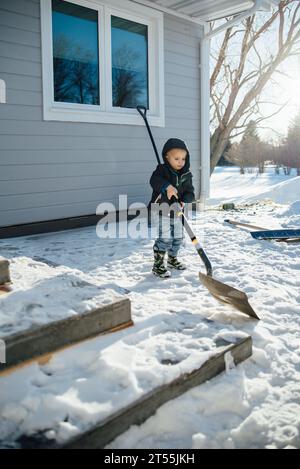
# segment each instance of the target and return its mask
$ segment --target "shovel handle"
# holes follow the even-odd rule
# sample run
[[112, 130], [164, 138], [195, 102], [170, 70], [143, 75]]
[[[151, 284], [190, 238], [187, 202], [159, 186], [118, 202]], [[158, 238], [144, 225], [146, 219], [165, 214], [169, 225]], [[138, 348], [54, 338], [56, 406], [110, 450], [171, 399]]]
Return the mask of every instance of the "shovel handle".
[[161, 164], [159, 155], [150, 127], [147, 118], [147, 108], [144, 106], [137, 106], [137, 110], [143, 119], [145, 123], [154, 151], [157, 161], [159, 165]]
[[182, 223], [194, 246], [197, 252], [205, 266], [207, 273], [208, 276], [212, 277], [213, 273], [212, 265], [209, 259], [204, 250], [201, 246], [192, 229], [188, 223], [186, 218], [182, 210], [181, 211], [181, 217]]
[[193, 231], [186, 218], [182, 207], [180, 204], [182, 201], [179, 195], [177, 200], [174, 195], [171, 200], [174, 199], [176, 200], [176, 208], [178, 216], [180, 216], [182, 223], [183, 226], [187, 233], [197, 252], [205, 266], [207, 274], [207, 276], [211, 277], [213, 276], [213, 272], [212, 265], [209, 259]]
[[146, 118], [147, 110], [148, 109], [144, 106], [137, 106], [137, 108], [136, 108], [139, 113], [142, 117], [144, 119]]

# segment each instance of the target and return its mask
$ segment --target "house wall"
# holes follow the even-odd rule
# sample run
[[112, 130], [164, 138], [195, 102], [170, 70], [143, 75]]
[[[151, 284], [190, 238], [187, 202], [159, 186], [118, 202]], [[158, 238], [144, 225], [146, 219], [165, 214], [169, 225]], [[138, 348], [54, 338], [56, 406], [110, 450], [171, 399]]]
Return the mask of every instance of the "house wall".
[[[0, 0], [0, 79], [5, 80], [7, 88], [7, 104], [0, 104], [0, 227], [47, 220], [94, 214], [99, 203], [105, 201], [117, 203], [119, 194], [128, 194], [129, 202], [148, 202], [150, 196], [149, 177], [157, 164], [144, 126], [139, 126], [43, 121], [40, 7], [40, 0]], [[200, 128], [199, 41], [201, 32], [197, 26], [173, 17], [165, 15], [165, 82], [166, 128], [153, 127], [153, 131], [159, 150], [167, 138], [175, 136], [186, 140], [190, 148], [196, 193], [200, 193]]]

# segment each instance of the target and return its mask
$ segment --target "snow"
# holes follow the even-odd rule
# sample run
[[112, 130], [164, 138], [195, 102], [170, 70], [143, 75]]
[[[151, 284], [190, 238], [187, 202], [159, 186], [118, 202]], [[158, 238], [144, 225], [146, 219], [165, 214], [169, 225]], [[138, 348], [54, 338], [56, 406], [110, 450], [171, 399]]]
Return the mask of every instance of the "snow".
[[278, 215], [279, 218], [283, 218], [286, 219], [281, 222], [283, 228], [291, 228], [289, 229], [296, 228], [294, 229], [299, 228], [300, 224], [300, 200], [293, 202], [288, 208], [283, 208]]
[[[248, 335], [253, 337], [254, 354], [250, 359], [237, 367], [233, 367], [231, 355], [226, 358], [227, 372], [165, 404], [140, 427], [132, 427], [110, 444], [108, 448], [300, 448], [300, 245], [253, 240], [246, 229], [239, 229], [224, 224], [224, 218], [233, 218], [261, 226], [299, 228], [300, 212], [299, 195], [297, 186], [293, 199], [283, 206], [264, 200], [263, 194], [280, 193], [282, 188], [299, 182], [299, 178], [279, 176], [279, 185], [274, 183], [275, 175], [268, 174], [256, 177], [256, 188], [251, 195], [251, 186], [235, 171], [236, 186], [233, 192], [233, 170], [225, 168], [223, 176], [219, 168], [216, 177], [223, 187], [213, 189], [220, 203], [230, 199], [230, 185], [236, 201], [246, 200], [247, 204], [230, 213], [211, 208], [191, 221], [213, 264], [215, 277], [246, 292], [253, 307], [262, 320], [257, 322], [217, 302], [199, 282], [197, 273], [203, 267], [188, 238], [181, 255], [188, 267], [185, 272], [174, 272], [171, 279], [161, 280], [151, 275], [153, 240], [97, 239], [95, 227], [59, 233], [0, 241], [1, 254], [10, 259], [15, 291], [0, 299], [0, 336], [10, 330], [16, 330], [84, 310], [98, 301], [108, 301], [121, 296], [130, 298], [135, 327], [97, 338], [59, 353], [46, 365], [33, 364], [1, 379], [0, 412], [0, 440], [10, 445], [21, 435], [41, 432], [61, 442], [90, 427], [155, 387], [199, 366], [215, 351], [218, 343], [235, 341]], [[73, 282], [87, 282], [91, 287], [68, 289]], [[43, 295], [47, 291], [53, 303], [47, 303]], [[263, 202], [254, 203], [255, 191]], [[30, 304], [44, 306], [26, 308]]]
[[6, 297], [0, 297], [0, 330], [2, 338], [21, 331], [74, 315], [86, 313], [120, 298], [121, 295], [109, 288], [103, 288], [87, 282], [88, 275], [76, 276], [76, 269], [72, 269], [62, 266], [49, 265], [24, 256], [20, 256], [10, 259], [10, 269], [14, 284], [13, 291]]
[[253, 173], [246, 173], [240, 176], [238, 167], [217, 167], [212, 175], [211, 184], [211, 192], [209, 202], [210, 205], [218, 205], [222, 203], [232, 202], [237, 203], [247, 203], [266, 200], [271, 200], [276, 203], [281, 204], [288, 204], [300, 200], [300, 176], [296, 176], [296, 171], [292, 170], [291, 174], [288, 177], [283, 174], [277, 175], [273, 167], [267, 167], [264, 174], [259, 174], [255, 169]]

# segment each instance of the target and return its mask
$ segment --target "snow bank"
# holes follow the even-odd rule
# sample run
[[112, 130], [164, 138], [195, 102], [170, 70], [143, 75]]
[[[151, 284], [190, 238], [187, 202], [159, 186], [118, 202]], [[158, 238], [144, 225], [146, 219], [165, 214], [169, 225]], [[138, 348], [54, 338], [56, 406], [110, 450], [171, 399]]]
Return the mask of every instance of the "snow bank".
[[279, 219], [283, 219], [282, 223], [282, 227], [285, 228], [296, 229], [300, 227], [300, 201], [298, 200], [289, 206], [279, 211], [278, 217]]
[[280, 216], [283, 217], [300, 216], [300, 200], [298, 200], [296, 201], [286, 208], [285, 208], [281, 211], [279, 213]]
[[295, 200], [299, 200], [300, 196], [300, 176], [293, 179], [279, 183], [270, 188], [266, 189], [255, 196], [246, 197], [244, 201], [252, 201], [269, 199], [276, 203], [283, 204], [288, 204], [294, 202]]
[[264, 174], [253, 173], [240, 175], [239, 168], [234, 167], [230, 168], [217, 168], [213, 174], [211, 180], [211, 196], [207, 203], [210, 205], [218, 205], [225, 202], [244, 203], [266, 200], [270, 200], [276, 203], [283, 204], [288, 204], [300, 200], [300, 176], [295, 177], [295, 172], [288, 176], [282, 174], [276, 175], [273, 168], [267, 168]]

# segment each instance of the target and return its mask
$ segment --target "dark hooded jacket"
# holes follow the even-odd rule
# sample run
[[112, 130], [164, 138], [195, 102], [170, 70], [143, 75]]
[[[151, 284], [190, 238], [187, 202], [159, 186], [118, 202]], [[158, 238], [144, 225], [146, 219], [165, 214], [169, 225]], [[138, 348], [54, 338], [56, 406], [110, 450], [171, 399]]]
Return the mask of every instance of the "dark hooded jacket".
[[[195, 199], [194, 188], [192, 182], [192, 174], [190, 170], [190, 156], [189, 151], [184, 141], [176, 138], [172, 138], [167, 141], [162, 150], [163, 164], [159, 164], [151, 177], [150, 181], [153, 191], [150, 203], [159, 202], [159, 203], [166, 202], [170, 205], [173, 202], [167, 199], [166, 189], [170, 184], [176, 188], [178, 192], [181, 201], [188, 203], [193, 202]], [[169, 164], [166, 158], [166, 154], [172, 149], [175, 148], [186, 150], [187, 154], [185, 166], [179, 171], [174, 170]]]

